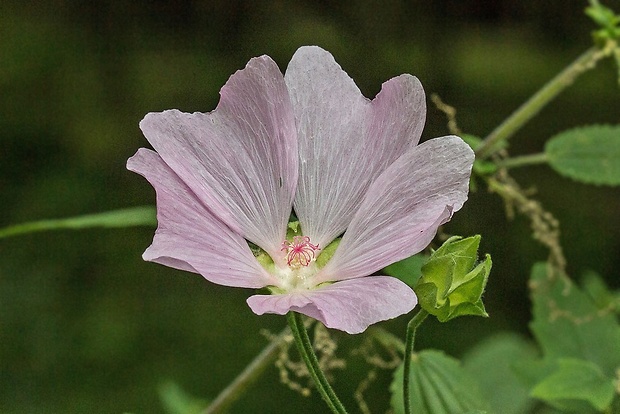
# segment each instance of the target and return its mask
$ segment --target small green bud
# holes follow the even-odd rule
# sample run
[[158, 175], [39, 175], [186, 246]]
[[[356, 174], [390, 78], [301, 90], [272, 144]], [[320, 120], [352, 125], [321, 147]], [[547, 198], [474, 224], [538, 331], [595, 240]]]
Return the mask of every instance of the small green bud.
[[592, 33], [595, 41], [599, 46], [603, 46], [609, 40], [616, 40], [620, 38], [620, 17], [613, 10], [602, 5], [598, 1], [590, 0], [591, 5], [585, 9], [585, 14], [589, 16], [600, 28]]
[[442, 323], [459, 316], [468, 315], [488, 316], [481, 298], [484, 291], [492, 265], [491, 257], [487, 254], [484, 260], [477, 264], [477, 253], [480, 241], [480, 235], [463, 239], [457, 236], [451, 237], [437, 250], [432, 254], [428, 261], [422, 268], [422, 275], [414, 289], [418, 297], [420, 306], [428, 312], [436, 316]]

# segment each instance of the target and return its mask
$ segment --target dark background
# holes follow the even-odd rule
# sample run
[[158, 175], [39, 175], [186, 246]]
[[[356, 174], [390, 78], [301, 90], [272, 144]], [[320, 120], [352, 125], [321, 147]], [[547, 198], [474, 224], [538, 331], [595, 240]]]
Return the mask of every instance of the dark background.
[[[146, 112], [177, 108], [187, 112], [212, 110], [228, 77], [254, 56], [269, 54], [283, 68], [300, 45], [317, 44], [330, 51], [368, 97], [376, 95], [383, 81], [404, 72], [418, 75], [428, 94], [436, 93], [457, 109], [460, 128], [483, 137], [531, 94], [591, 45], [592, 22], [582, 14], [586, 1], [539, 0], [365, 1], [97, 1], [56, 1], [0, 2], [0, 226], [43, 218], [62, 217], [154, 203], [154, 192], [144, 179], [125, 170], [125, 160], [146, 143], [137, 126]], [[164, 413], [156, 390], [163, 381], [172, 380], [194, 395], [213, 398], [268, 343], [258, 332], [264, 327], [276, 333], [285, 325], [284, 317], [254, 315], [244, 302], [252, 291], [209, 285], [201, 277], [141, 261], [141, 254], [151, 241], [153, 228], [42, 233], [0, 240], [0, 413]], [[548, 254], [530, 238], [527, 219], [506, 220], [501, 200], [481, 188], [445, 230], [450, 233], [483, 236], [482, 250], [491, 253], [495, 264], [485, 299], [491, 319], [462, 318], [443, 326], [428, 321], [420, 332], [419, 347], [437, 347], [458, 357], [481, 338], [503, 329], [527, 333], [529, 310], [526, 285], [531, 264]], [[545, 166], [514, 172], [524, 187], [535, 187], [543, 204], [560, 219], [568, 269], [576, 278], [588, 268], [604, 275], [612, 286], [618, 287], [620, 232], [617, 225], [620, 200], [618, 188], [585, 186], [557, 176]], [[557, 99], [512, 140], [511, 154], [539, 153], [548, 137], [570, 127], [594, 123], [617, 123], [620, 102], [614, 65], [607, 60]], [[307, 412], [324, 409], [317, 395], [305, 400], [278, 383], [277, 371], [271, 368], [231, 411], [240, 413]], [[341, 344], [340, 356], [350, 359], [350, 370], [336, 374], [336, 387], [353, 407], [352, 391], [368, 369], [349, 353], [363, 338], [334, 334]], [[369, 403], [376, 413], [388, 405], [387, 372], [369, 392]], [[445, 117], [430, 104], [424, 138], [447, 134]], [[403, 338], [406, 317], [380, 325]], [[618, 1], [605, 3], [620, 10]]]

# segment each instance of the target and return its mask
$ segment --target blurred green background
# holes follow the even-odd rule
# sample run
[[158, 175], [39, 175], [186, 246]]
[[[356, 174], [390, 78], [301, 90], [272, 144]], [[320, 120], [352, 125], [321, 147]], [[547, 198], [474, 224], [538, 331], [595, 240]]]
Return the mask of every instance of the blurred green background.
[[[428, 95], [435, 92], [457, 109], [460, 128], [483, 137], [531, 94], [590, 45], [591, 22], [582, 14], [586, 1], [538, 0], [365, 1], [279, 0], [253, 2], [237, 0], [100, 1], [1, 1], [0, 6], [0, 226], [44, 218], [63, 217], [154, 203], [154, 192], [144, 179], [125, 170], [125, 160], [146, 143], [137, 125], [146, 112], [177, 108], [187, 112], [212, 110], [217, 105], [219, 88], [252, 57], [268, 53], [283, 69], [300, 45], [317, 44], [330, 51], [368, 97], [374, 96], [387, 78], [406, 72], [420, 77]], [[285, 325], [284, 317], [256, 317], [244, 302], [252, 291], [215, 286], [194, 275], [143, 262], [140, 256], [152, 239], [152, 228], [41, 233], [0, 240], [0, 413], [165, 413], [156, 393], [160, 383], [170, 379], [197, 397], [215, 397], [268, 342], [258, 332], [265, 327], [276, 333]], [[420, 331], [419, 347], [437, 347], [458, 357], [481, 338], [502, 329], [527, 333], [529, 311], [526, 284], [532, 262], [546, 258], [546, 252], [529, 237], [529, 223], [522, 217], [508, 223], [500, 199], [484, 190], [473, 194], [445, 231], [461, 235], [483, 234], [482, 250], [492, 254], [494, 267], [485, 300], [491, 319], [463, 318], [442, 326], [429, 322]], [[618, 289], [620, 190], [586, 186], [558, 177], [545, 166], [514, 172], [524, 187], [535, 186], [544, 205], [560, 219], [569, 270], [574, 276], [593, 268]], [[510, 148], [513, 155], [540, 152], [546, 138], [564, 129], [588, 123], [617, 123], [620, 98], [614, 65], [607, 61], [581, 79], [516, 136]], [[232, 408], [232, 413], [323, 412], [319, 396], [304, 399], [280, 384], [274, 367]], [[354, 406], [352, 392], [369, 369], [349, 354], [363, 338], [335, 334], [341, 345], [340, 355], [350, 359], [349, 371], [336, 373], [336, 386], [349, 406]], [[368, 392], [369, 405], [376, 413], [388, 403], [387, 372]], [[447, 134], [445, 117], [430, 104], [424, 138]], [[381, 325], [403, 338], [406, 316]], [[604, 3], [619, 11], [620, 1]]]

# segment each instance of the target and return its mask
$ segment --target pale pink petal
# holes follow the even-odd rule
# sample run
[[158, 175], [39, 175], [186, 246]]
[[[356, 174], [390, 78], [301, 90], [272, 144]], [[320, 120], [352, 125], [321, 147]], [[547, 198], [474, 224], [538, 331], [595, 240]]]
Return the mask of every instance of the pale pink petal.
[[238, 287], [258, 288], [275, 283], [272, 278], [260, 265], [252, 254], [246, 241], [239, 235], [235, 233], [209, 211], [189, 188], [155, 152], [142, 148], [127, 162], [127, 168], [144, 176], [156, 190], [158, 227], [152, 244], [143, 255], [143, 259], [175, 268], [199, 273], [209, 281], [222, 285]]
[[399, 280], [388, 276], [374, 276], [357, 279], [343, 281], [323, 286], [314, 290], [278, 295], [253, 295], [247, 301], [252, 310], [257, 314], [272, 313], [283, 315], [290, 311], [298, 312], [319, 320], [327, 327], [341, 330], [351, 334], [361, 333], [369, 326], [380, 321], [391, 319], [411, 311], [417, 303], [417, 299], [411, 288]]
[[368, 163], [368, 158], [372, 158], [373, 169], [369, 178], [371, 182], [390, 165], [405, 152], [417, 145], [424, 127], [426, 115], [425, 93], [421, 84], [417, 78], [408, 74], [404, 74], [384, 82], [381, 90], [372, 101], [369, 116], [365, 125], [365, 163]]
[[143, 133], [165, 162], [212, 211], [232, 229], [272, 254], [277, 254], [284, 239], [298, 177], [297, 141], [292, 108], [282, 73], [268, 56], [251, 59], [246, 68], [235, 73], [221, 90], [221, 98], [217, 108], [211, 113], [183, 113], [176, 110], [148, 114], [140, 124]]
[[408, 257], [424, 249], [432, 240], [439, 226], [451, 218], [452, 213], [459, 210], [467, 198], [470, 174], [475, 155], [468, 145], [455, 135], [427, 141], [406, 153], [373, 182], [334, 255], [316, 277], [317, 282], [355, 278], [370, 274], [390, 264]]
[[286, 71], [285, 78], [293, 104], [299, 139], [300, 169], [299, 181], [294, 206], [304, 234], [310, 237], [313, 242], [323, 246], [327, 244], [347, 228], [368, 187], [377, 176], [403, 153], [417, 144], [423, 127], [426, 109], [423, 90], [418, 80], [410, 75], [402, 75], [385, 83], [381, 91], [372, 102], [363, 96], [354, 82], [335, 61], [332, 55], [317, 47], [302, 47], [294, 55]]

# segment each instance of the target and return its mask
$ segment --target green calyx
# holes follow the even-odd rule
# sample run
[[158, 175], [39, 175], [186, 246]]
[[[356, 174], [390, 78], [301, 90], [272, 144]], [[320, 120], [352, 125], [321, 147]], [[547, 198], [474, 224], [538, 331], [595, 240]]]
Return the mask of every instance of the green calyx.
[[263, 267], [269, 271], [273, 268], [274, 262], [270, 255], [258, 246], [248, 241], [248, 244], [252, 253], [256, 259], [261, 265]]
[[319, 268], [323, 268], [331, 258], [334, 254], [341, 241], [341, 238], [337, 238], [324, 248], [318, 252], [320, 252], [316, 259], [316, 263]]
[[480, 241], [480, 235], [463, 239], [457, 236], [449, 238], [440, 248], [433, 252], [427, 263], [422, 268], [422, 275], [414, 289], [418, 298], [420, 306], [429, 313], [436, 316], [442, 323], [459, 316], [468, 315], [488, 316], [481, 298], [485, 288], [492, 265], [491, 257], [487, 254], [484, 260], [477, 262], [477, 254]]

